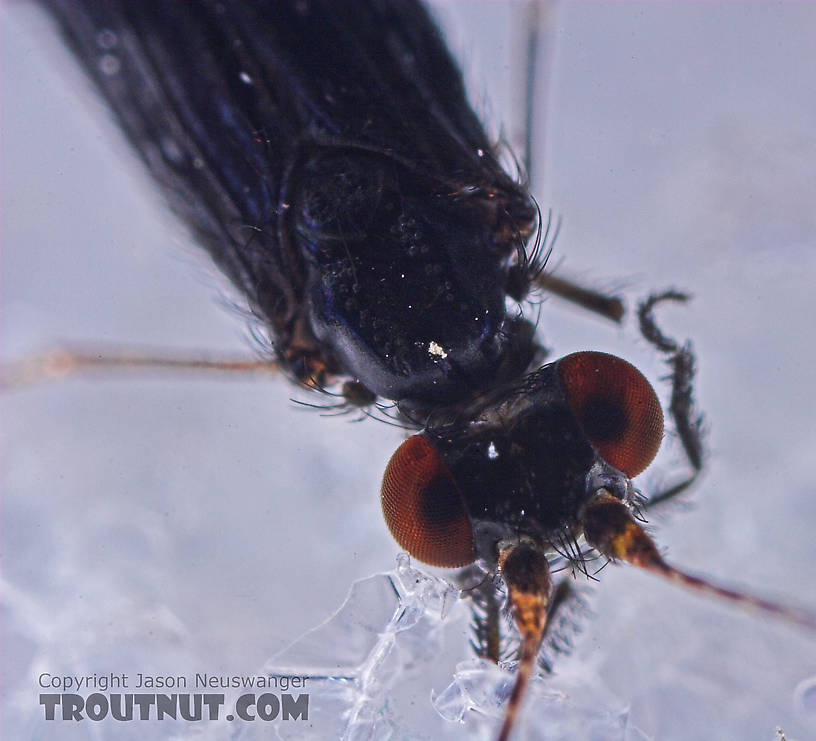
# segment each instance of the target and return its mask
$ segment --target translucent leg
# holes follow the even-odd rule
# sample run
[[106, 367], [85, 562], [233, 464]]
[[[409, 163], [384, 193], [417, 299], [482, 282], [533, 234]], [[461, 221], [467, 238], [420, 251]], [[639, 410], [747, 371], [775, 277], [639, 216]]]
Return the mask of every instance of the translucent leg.
[[75, 347], [51, 351], [6, 364], [0, 370], [0, 389], [9, 390], [90, 372], [151, 371], [191, 371], [253, 373], [276, 373], [280, 371], [278, 363], [270, 359], [215, 357], [178, 352], [144, 349], [105, 347]]
[[[535, 176], [534, 163], [542, 167], [545, 135], [543, 127], [535, 127], [535, 114], [538, 99], [546, 100], [550, 81], [552, 38], [552, 17], [554, 13], [553, 4], [535, 0], [529, 0], [523, 15], [526, 32], [524, 71], [523, 144], [523, 163], [529, 183], [534, 185]], [[536, 286], [615, 322], [620, 322], [624, 313], [624, 305], [619, 297], [607, 295], [562, 277], [542, 272], [535, 279]], [[533, 153], [534, 143], [538, 153]]]

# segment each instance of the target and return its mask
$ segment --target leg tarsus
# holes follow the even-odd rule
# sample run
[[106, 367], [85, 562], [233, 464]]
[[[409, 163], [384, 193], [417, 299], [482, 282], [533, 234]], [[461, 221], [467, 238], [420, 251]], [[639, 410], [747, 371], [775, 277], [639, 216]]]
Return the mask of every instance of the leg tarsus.
[[654, 307], [664, 301], [686, 302], [690, 298], [687, 294], [674, 290], [669, 290], [662, 293], [649, 296], [639, 307], [638, 314], [641, 332], [644, 338], [666, 355], [671, 371], [669, 378], [672, 387], [669, 411], [674, 422], [677, 434], [692, 471], [687, 479], [650, 498], [647, 507], [666, 502], [689, 488], [703, 468], [702, 416], [694, 412], [693, 383], [695, 372], [695, 358], [690, 341], [681, 344], [661, 331], [652, 315]]
[[693, 382], [695, 371], [695, 360], [690, 343], [685, 343], [669, 361], [672, 368], [672, 392], [670, 406], [670, 412], [675, 421], [678, 435], [691, 465], [696, 473], [702, 469], [703, 461], [702, 428], [703, 416], [695, 413], [693, 397]]
[[690, 299], [690, 295], [671, 289], [659, 294], [653, 294], [640, 304], [638, 311], [638, 315], [642, 336], [664, 353], [675, 353], [679, 348], [677, 341], [664, 335], [655, 322], [652, 311], [656, 305], [665, 301], [673, 301], [684, 303]]

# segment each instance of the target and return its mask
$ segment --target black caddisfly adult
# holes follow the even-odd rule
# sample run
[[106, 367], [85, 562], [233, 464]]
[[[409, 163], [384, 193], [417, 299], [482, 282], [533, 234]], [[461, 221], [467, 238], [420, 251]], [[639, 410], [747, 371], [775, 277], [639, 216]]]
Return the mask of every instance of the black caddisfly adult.
[[[299, 2], [291, 7], [201, 4], [194, 13], [180, 4], [132, 8], [114, 3], [53, 5], [79, 58], [86, 63], [130, 139], [185, 220], [270, 329], [280, 365], [300, 382], [322, 386], [344, 379], [349, 400], [397, 400], [402, 420], [423, 430], [400, 447], [388, 467], [382, 489], [386, 518], [399, 543], [421, 561], [454, 568], [478, 559], [502, 575], [522, 638], [521, 669], [504, 731], [507, 735], [553, 604], [548, 562], [554, 552], [582, 566], [587, 542], [606, 557], [623, 559], [701, 588], [705, 585], [666, 566], [634, 518], [637, 500], [630, 479], [648, 465], [662, 437], [662, 412], [648, 383], [630, 364], [603, 353], [578, 353], [538, 369], [540, 350], [531, 324], [506, 307], [506, 297], [522, 301], [541, 266], [525, 249], [535, 229], [535, 208], [523, 189], [502, 171], [464, 97], [460, 80], [424, 11], [411, 4], [358, 5], [320, 16], [321, 7]], [[644, 334], [676, 362], [673, 412], [694, 468], [700, 458], [690, 400], [689, 353], [659, 333], [646, 306], [643, 313]], [[752, 601], [771, 610], [797, 616], [773, 604]], [[484, 653], [498, 658], [490, 637]]]

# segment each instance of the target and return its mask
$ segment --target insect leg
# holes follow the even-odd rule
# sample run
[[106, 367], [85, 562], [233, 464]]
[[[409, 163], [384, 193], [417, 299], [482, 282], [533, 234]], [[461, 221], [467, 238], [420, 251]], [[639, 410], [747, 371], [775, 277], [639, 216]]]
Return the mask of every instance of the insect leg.
[[695, 411], [693, 397], [693, 382], [695, 371], [695, 359], [690, 342], [680, 343], [662, 333], [653, 316], [654, 307], [664, 301], [686, 302], [689, 296], [674, 290], [669, 290], [662, 293], [649, 296], [639, 307], [638, 314], [641, 332], [645, 339], [667, 356], [667, 362], [671, 368], [670, 379], [672, 389], [669, 410], [691, 469], [690, 475], [683, 481], [651, 497], [647, 505], [651, 507], [669, 500], [687, 490], [697, 478], [703, 467], [702, 416]]
[[552, 235], [550, 233], [553, 227], [552, 212], [547, 215], [546, 224], [542, 224], [541, 215], [539, 210], [539, 226], [532, 252], [523, 251], [517, 269], [509, 274], [506, 288], [509, 295], [518, 301], [524, 298], [533, 286], [546, 291], [619, 324], [625, 312], [623, 300], [619, 297], [601, 292], [560, 276], [556, 276], [553, 271], [544, 271], [551, 255], [560, 230], [560, 218], [556, 221]]
[[503, 598], [496, 580], [492, 575], [484, 573], [476, 567], [467, 567], [459, 572], [457, 580], [463, 589], [463, 595], [470, 599], [472, 618], [471, 627], [473, 634], [470, 644], [477, 656], [498, 663], [503, 657], [505, 653], [502, 646], [501, 615], [500, 608]]
[[8, 390], [94, 371], [104, 372], [145, 370], [162, 371], [190, 371], [256, 373], [280, 372], [280, 366], [274, 360], [242, 357], [224, 358], [215, 358], [208, 356], [142, 349], [107, 347], [75, 347], [56, 350], [33, 356], [4, 365], [0, 373], [0, 388]]
[[620, 323], [625, 311], [622, 299], [616, 296], [606, 294], [581, 285], [568, 279], [556, 276], [552, 273], [543, 273], [534, 280], [537, 286], [553, 294], [617, 323]]
[[538, 660], [539, 669], [543, 672], [548, 674], [552, 673], [553, 668], [552, 663], [553, 655], [568, 654], [572, 648], [572, 642], [570, 636], [579, 630], [579, 626], [575, 618], [575, 613], [580, 610], [585, 611], [587, 606], [582, 593], [586, 590], [577, 588], [573, 576], [565, 576], [555, 585], [550, 605], [544, 637], [543, 649], [540, 653]]
[[[547, 99], [547, 89], [550, 83], [551, 62], [549, 57], [554, 44], [545, 42], [552, 39], [553, 27], [554, 4], [541, 0], [529, 0], [524, 15], [524, 26], [526, 31], [524, 74], [523, 135], [523, 165], [530, 183], [534, 182], [537, 169], [543, 169], [544, 135], [542, 127], [535, 129], [535, 115], [538, 99]], [[624, 313], [624, 305], [619, 297], [607, 295], [564, 278], [542, 271], [534, 277], [534, 283], [540, 288], [616, 322], [620, 322]], [[536, 139], [535, 143], [538, 154], [534, 152], [534, 129]], [[542, 66], [545, 73], [538, 74]]]

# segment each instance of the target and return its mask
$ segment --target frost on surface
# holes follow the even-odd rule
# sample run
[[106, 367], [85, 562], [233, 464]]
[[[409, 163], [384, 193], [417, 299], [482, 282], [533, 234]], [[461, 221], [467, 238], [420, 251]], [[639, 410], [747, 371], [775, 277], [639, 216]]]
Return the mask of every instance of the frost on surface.
[[[243, 693], [282, 692], [274, 689], [212, 689], [227, 696], [218, 720], [198, 723], [178, 720], [118, 722], [109, 717], [101, 722], [59, 723], [60, 739], [237, 739], [244, 741], [259, 739], [493, 739], [501, 722], [514, 674], [474, 657], [470, 647], [470, 607], [451, 583], [415, 569], [403, 555], [394, 570], [354, 582], [344, 603], [333, 615], [265, 663], [255, 674], [273, 677], [308, 677], [305, 689], [288, 688], [290, 693], [309, 693], [309, 720], [227, 721], [236, 699]], [[15, 738], [34, 739], [53, 732], [30, 690], [39, 672], [92, 674], [100, 666], [135, 666], [155, 674], [170, 674], [189, 666], [188, 675], [208, 664], [183, 624], [167, 610], [159, 608], [144, 615], [129, 602], [113, 621], [110, 635], [90, 629], [85, 632], [66, 613], [58, 622], [73, 639], [59, 649], [48, 641], [6, 711], [14, 716]], [[533, 681], [515, 739], [566, 738], [643, 741], [644, 737], [627, 728], [627, 709], [603, 687], [591, 668], [579, 662], [577, 669]], [[22, 620], [24, 612], [10, 589], [6, 590], [6, 607]], [[148, 629], [162, 648], [144, 655], [143, 636]], [[111, 605], [101, 595], [113, 587], [107, 583], [95, 591], [95, 605]], [[28, 625], [46, 624], [43, 616], [34, 616]], [[181, 692], [206, 692], [191, 686]], [[125, 692], [140, 692], [131, 685]]]
[[[354, 583], [344, 604], [335, 614], [268, 661], [258, 673], [273, 677], [295, 676], [308, 677], [306, 688], [310, 695], [308, 723], [236, 724], [231, 738], [243, 740], [268, 738], [273, 726], [280, 739], [297, 738], [323, 739], [472, 738], [492, 739], [500, 725], [515, 675], [489, 662], [472, 657], [468, 644], [469, 609], [456, 588], [446, 581], [413, 568], [404, 554], [394, 571], [376, 575]], [[605, 689], [581, 672], [551, 687], [551, 678], [540, 678], [532, 684], [519, 727], [518, 739], [579, 737], [598, 740], [643, 741], [647, 737], [627, 726], [627, 709]], [[209, 729], [215, 738], [223, 734], [223, 727]]]
[[[628, 723], [628, 710], [595, 680], [582, 676], [557, 682], [557, 687], [549, 687], [546, 678], [531, 683], [516, 732], [518, 739], [557, 739], [580, 738], [602, 741], [646, 741], [647, 737]], [[492, 728], [494, 735], [503, 717], [505, 704], [513, 685], [515, 676], [486, 661], [473, 660], [460, 663], [450, 685], [434, 702], [437, 711], [445, 718], [452, 721], [469, 722], [468, 715], [488, 715], [496, 719], [488, 728]], [[493, 738], [489, 732], [485, 738]]]
[[[306, 633], [292, 645], [270, 659], [259, 673], [271, 676], [308, 676], [306, 688], [310, 695], [308, 730], [300, 723], [276, 725], [280, 738], [322, 738], [341, 737], [349, 739], [387, 738], [399, 733], [398, 711], [392, 706], [391, 693], [424, 666], [432, 662], [442, 648], [442, 632], [453, 616], [463, 614], [457, 588], [443, 580], [423, 573], [411, 567], [406, 556], [401, 558], [395, 571], [369, 577], [354, 583], [344, 604], [325, 622]], [[267, 730], [244, 724], [233, 737], [243, 739], [260, 738]]]

